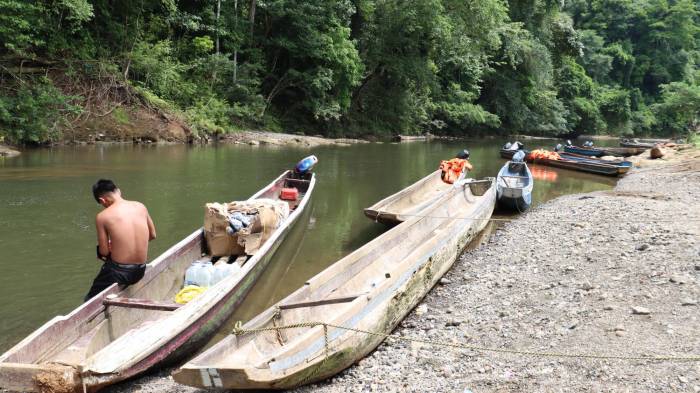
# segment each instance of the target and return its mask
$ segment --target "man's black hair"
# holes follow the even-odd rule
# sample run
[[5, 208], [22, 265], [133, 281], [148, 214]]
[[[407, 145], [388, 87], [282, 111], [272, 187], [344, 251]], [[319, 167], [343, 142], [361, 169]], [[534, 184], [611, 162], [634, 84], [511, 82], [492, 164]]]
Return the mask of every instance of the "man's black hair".
[[93, 195], [96, 201], [99, 203], [99, 198], [103, 196], [108, 193], [114, 192], [118, 188], [111, 180], [105, 179], [100, 179], [92, 186]]

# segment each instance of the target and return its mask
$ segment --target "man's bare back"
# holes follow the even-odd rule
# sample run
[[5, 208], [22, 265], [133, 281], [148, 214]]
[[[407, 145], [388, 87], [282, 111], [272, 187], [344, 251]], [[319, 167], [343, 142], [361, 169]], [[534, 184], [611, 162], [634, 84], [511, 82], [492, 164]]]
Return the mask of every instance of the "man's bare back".
[[155, 228], [145, 206], [139, 202], [121, 199], [108, 207], [97, 215], [96, 222], [100, 254], [105, 255], [111, 254], [111, 259], [116, 262], [124, 264], [141, 264], [147, 261], [149, 241], [155, 238]]
[[139, 202], [122, 199], [121, 192], [111, 180], [101, 179], [93, 186], [93, 195], [96, 201], [106, 209], [96, 215], [96, 226], [98, 242], [97, 255], [104, 263], [94, 280], [92, 285], [85, 298], [85, 302], [103, 291], [115, 283], [125, 286], [135, 284], [144, 276], [146, 267], [145, 263], [148, 257], [148, 243], [156, 237], [155, 227], [145, 206]]

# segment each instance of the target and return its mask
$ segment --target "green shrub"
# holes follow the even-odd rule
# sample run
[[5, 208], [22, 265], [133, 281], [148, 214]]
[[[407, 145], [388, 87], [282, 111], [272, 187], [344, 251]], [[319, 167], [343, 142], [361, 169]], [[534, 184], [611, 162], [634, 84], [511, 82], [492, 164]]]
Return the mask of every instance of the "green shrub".
[[[4, 136], [10, 143], [21, 144], [42, 144], [56, 141], [60, 135], [59, 128], [65, 120], [66, 115], [80, 113], [80, 108], [70, 103], [72, 97], [63, 94], [51, 84], [47, 78], [40, 78], [36, 80], [24, 80], [19, 83], [14, 94], [0, 96], [0, 135]], [[7, 89], [4, 93], [11, 91]]]

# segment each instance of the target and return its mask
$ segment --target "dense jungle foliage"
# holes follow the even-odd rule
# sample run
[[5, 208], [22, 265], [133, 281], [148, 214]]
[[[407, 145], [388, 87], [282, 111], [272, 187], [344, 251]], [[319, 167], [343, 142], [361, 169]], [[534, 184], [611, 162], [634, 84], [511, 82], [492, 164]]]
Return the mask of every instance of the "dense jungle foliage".
[[182, 115], [196, 132], [221, 133], [249, 127], [337, 135], [356, 135], [430, 132], [449, 135], [504, 132], [549, 135], [570, 132], [592, 134], [682, 135], [697, 130], [700, 117], [699, 24], [700, 1], [677, 0], [223, 0], [0, 0], [0, 135], [10, 142], [44, 142], [57, 138], [66, 118], [81, 116], [82, 103], [100, 88], [126, 86], [148, 104]]

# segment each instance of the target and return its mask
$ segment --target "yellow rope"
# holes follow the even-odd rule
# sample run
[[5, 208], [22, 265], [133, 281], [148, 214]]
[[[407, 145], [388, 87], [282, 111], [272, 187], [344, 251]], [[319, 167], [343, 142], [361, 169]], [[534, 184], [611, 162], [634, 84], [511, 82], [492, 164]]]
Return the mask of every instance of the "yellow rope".
[[237, 336], [254, 333], [253, 334], [265, 332], [299, 328], [311, 328], [319, 326], [323, 326], [324, 330], [325, 350], [325, 358], [329, 356], [328, 327], [350, 331], [379, 337], [419, 343], [437, 346], [471, 350], [481, 352], [486, 352], [510, 354], [540, 357], [552, 357], [586, 359], [621, 360], [660, 361], [685, 362], [696, 362], [700, 361], [700, 355], [687, 355], [683, 356], [671, 355], [650, 356], [583, 354], [570, 353], [542, 352], [526, 350], [491, 348], [461, 343], [452, 343], [441, 341], [428, 340], [375, 332], [359, 329], [341, 326], [322, 322], [305, 322], [281, 326], [248, 329], [244, 329], [240, 320], [236, 324], [232, 333]]

